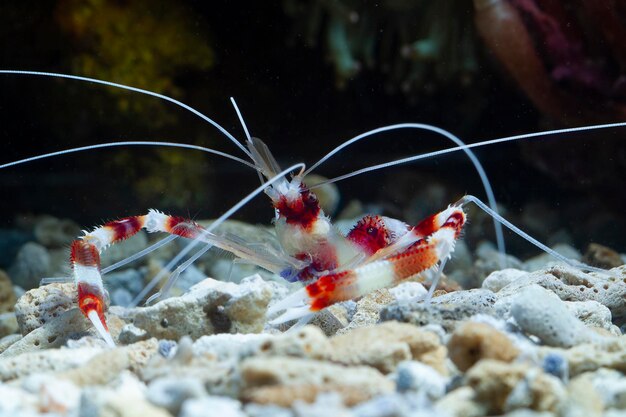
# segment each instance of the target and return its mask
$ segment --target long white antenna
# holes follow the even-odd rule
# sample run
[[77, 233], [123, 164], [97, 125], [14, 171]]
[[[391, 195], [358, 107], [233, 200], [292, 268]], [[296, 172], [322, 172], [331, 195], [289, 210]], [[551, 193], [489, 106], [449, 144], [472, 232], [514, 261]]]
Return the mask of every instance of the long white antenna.
[[199, 111], [173, 98], [157, 93], [139, 88], [102, 80], [81, 76], [58, 73], [34, 71], [12, 70], [0, 70], [0, 74], [34, 75], [36, 76], [55, 77], [76, 80], [86, 82], [94, 83], [136, 92], [155, 97], [172, 103], [198, 116], [215, 127], [243, 151], [247, 155], [251, 158], [251, 153], [233, 136], [224, 128], [210, 118]]

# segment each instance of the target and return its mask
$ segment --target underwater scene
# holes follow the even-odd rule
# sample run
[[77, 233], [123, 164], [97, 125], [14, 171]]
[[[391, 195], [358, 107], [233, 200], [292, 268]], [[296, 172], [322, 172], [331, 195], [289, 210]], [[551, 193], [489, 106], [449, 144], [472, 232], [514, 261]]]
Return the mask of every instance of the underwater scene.
[[158, 0], [55, 0], [47, 2], [6, 2], [0, 5], [0, 139], [3, 151], [0, 166], [0, 326], [0, 416], [349, 417], [541, 417], [626, 416], [626, 3], [619, 0], [390, 0], [386, 1], [292, 0], [247, 3]]

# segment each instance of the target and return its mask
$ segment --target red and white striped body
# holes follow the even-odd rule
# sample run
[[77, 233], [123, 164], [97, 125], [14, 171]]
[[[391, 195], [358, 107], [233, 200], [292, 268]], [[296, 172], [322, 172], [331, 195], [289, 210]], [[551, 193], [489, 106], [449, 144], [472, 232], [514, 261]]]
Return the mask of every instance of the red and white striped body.
[[[353, 269], [343, 270], [321, 276], [317, 281], [298, 291], [272, 307], [268, 313], [271, 315], [282, 310], [287, 311], [271, 322], [275, 324], [302, 317], [325, 308], [338, 302], [350, 300], [367, 294], [375, 290], [391, 286], [420, 273], [437, 266], [439, 262], [449, 257], [453, 251], [456, 240], [460, 234], [467, 217], [460, 207], [450, 207], [442, 212], [428, 218], [398, 238], [392, 243], [381, 248], [378, 252], [393, 247], [395, 243], [401, 246], [408, 245], [406, 249], [387, 257], [366, 263]], [[372, 257], [377, 257], [375, 252]], [[305, 303], [301, 308], [300, 303]]]

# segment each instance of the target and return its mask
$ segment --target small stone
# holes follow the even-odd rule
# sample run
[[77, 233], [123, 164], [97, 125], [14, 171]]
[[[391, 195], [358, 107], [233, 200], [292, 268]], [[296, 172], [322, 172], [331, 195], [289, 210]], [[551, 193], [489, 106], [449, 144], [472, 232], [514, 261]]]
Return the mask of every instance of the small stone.
[[12, 345], [21, 339], [23, 337], [19, 334], [11, 334], [0, 338], [0, 355]]
[[543, 359], [542, 364], [542, 368], [546, 373], [554, 376], [560, 379], [565, 382], [569, 379], [569, 370], [568, 363], [565, 357], [555, 352], [547, 355]]
[[411, 392], [425, 395], [429, 400], [433, 401], [443, 397], [446, 391], [446, 387], [447, 379], [443, 377], [440, 373], [433, 368], [420, 362], [412, 361], [404, 361], [397, 366], [396, 373], [396, 389], [400, 392]]
[[608, 369], [599, 369], [598, 371], [591, 373], [585, 373], [578, 378], [584, 378], [589, 380], [602, 401], [604, 409], [614, 408], [623, 410], [626, 409], [626, 376], [620, 372]]
[[[538, 285], [547, 289], [556, 294], [562, 301], [581, 301], [594, 300], [610, 309], [614, 319], [626, 316], [626, 276], [626, 265], [611, 269], [607, 274], [601, 274], [594, 272], [586, 273], [570, 267], [558, 265], [544, 270], [534, 272], [520, 277], [503, 288], [498, 293], [499, 303], [504, 298], [517, 295], [524, 286]], [[500, 315], [504, 314], [499, 310]]]
[[345, 328], [350, 322], [349, 313], [343, 303], [339, 303], [324, 309], [315, 315], [311, 321], [311, 324], [319, 327], [323, 331], [326, 336], [334, 336], [339, 330]]
[[405, 302], [411, 302], [421, 300], [426, 296], [428, 292], [421, 283], [408, 281], [400, 284], [393, 288], [389, 289], [390, 294], [394, 297], [396, 301]]
[[294, 332], [290, 332], [272, 337], [262, 342], [258, 347], [258, 354], [274, 356], [288, 356], [315, 359], [327, 359], [331, 358], [334, 346], [320, 329], [314, 326], [306, 326]]
[[549, 411], [556, 412], [563, 406], [566, 400], [566, 392], [560, 380], [550, 375], [546, 375], [538, 368], [530, 367], [526, 364], [510, 364], [494, 360], [487, 359], [479, 362], [467, 372], [466, 377], [467, 384], [474, 389], [477, 400], [486, 405], [489, 413], [500, 414], [518, 407], [529, 408], [538, 411]]
[[386, 288], [369, 293], [357, 301], [356, 310], [349, 324], [344, 328], [338, 330], [336, 334], [342, 334], [348, 332], [353, 329], [363, 327], [374, 325], [379, 321], [380, 313], [384, 306], [394, 301], [394, 299]]
[[505, 362], [511, 362], [519, 355], [519, 351], [508, 337], [488, 324], [472, 322], [468, 322], [457, 327], [448, 343], [449, 356], [460, 371], [464, 372], [471, 368], [475, 363], [482, 359], [493, 359]]
[[148, 333], [144, 330], [137, 327], [132, 324], [125, 324], [122, 328], [118, 338], [119, 343], [127, 344], [131, 344], [139, 341], [148, 339], [149, 337]]
[[76, 301], [77, 297], [76, 286], [72, 283], [55, 283], [32, 289], [26, 292], [23, 296], [19, 298], [15, 306], [15, 311], [20, 331], [24, 335], [25, 335], [38, 328], [52, 319], [71, 309], [76, 307]]
[[619, 253], [608, 247], [595, 243], [590, 243], [585, 253], [582, 258], [582, 262], [587, 264], [593, 266], [605, 269], [609, 269], [624, 265], [624, 263], [619, 254]]
[[165, 358], [169, 358], [173, 356], [176, 352], [177, 344], [175, 341], [167, 340], [159, 340], [158, 345], [158, 354]]
[[439, 400], [435, 405], [435, 410], [443, 416], [456, 417], [484, 417], [487, 413], [487, 405], [481, 403], [476, 401], [474, 390], [467, 386], [463, 386], [452, 391]]
[[17, 333], [19, 329], [15, 313], [11, 312], [5, 313], [0, 313], [0, 338], [10, 334]]
[[270, 358], [249, 358], [243, 361], [240, 368], [244, 400], [265, 404], [275, 404], [281, 406], [290, 406], [297, 400], [308, 402], [313, 402], [319, 393], [326, 392], [337, 392], [342, 398], [346, 405], [353, 405], [369, 399], [376, 395], [392, 392], [394, 388], [394, 384], [375, 369], [363, 366], [353, 367], [347, 367], [314, 360], [283, 357], [274, 357]]
[[16, 387], [5, 384], [0, 384], [0, 397], [3, 401], [0, 401], [0, 416], [33, 417], [39, 415], [39, 402], [37, 396]]
[[38, 396], [39, 402], [40, 412], [61, 415], [66, 415], [71, 414], [78, 409], [80, 398], [80, 389], [75, 385], [68, 381], [61, 380], [49, 374], [36, 373], [26, 378], [21, 382], [22, 388], [26, 391]]
[[[541, 254], [527, 260], [523, 264], [523, 269], [530, 271], [536, 271], [540, 269], [558, 265], [567, 266], [548, 253], [541, 253]], [[565, 257], [577, 261], [581, 259], [581, 253], [570, 245], [564, 244], [556, 244], [551, 248], [556, 252]]]
[[592, 332], [568, 310], [563, 301], [549, 291], [537, 285], [525, 287], [515, 299], [511, 307], [511, 315], [523, 331], [536, 336], [540, 338], [542, 342], [550, 346], [569, 347], [582, 343], [596, 340], [600, 340], [600, 336]]
[[119, 305], [123, 306], [128, 305], [122, 297], [128, 297], [121, 294], [126, 294], [130, 295], [131, 299], [140, 293], [143, 288], [143, 274], [134, 269], [124, 269], [126, 270], [110, 272], [106, 275], [105, 284], [107, 289], [111, 294], [111, 303], [115, 305]]
[[416, 360], [424, 363], [432, 367], [442, 374], [446, 373], [445, 361], [447, 350], [441, 343], [437, 335], [409, 324], [393, 322], [386, 322], [379, 325], [355, 329], [348, 333], [336, 336], [330, 339], [333, 354], [331, 360], [348, 365], [369, 365], [384, 373], [392, 372], [400, 362], [408, 360]]
[[45, 247], [34, 242], [28, 242], [21, 247], [16, 256], [13, 263], [7, 271], [10, 276], [13, 283], [26, 289], [30, 289], [38, 286], [41, 279], [46, 276], [50, 268], [50, 257]]
[[528, 272], [512, 268], [508, 268], [496, 271], [495, 271], [488, 275], [485, 279], [482, 284], [482, 288], [490, 290], [497, 293], [503, 288], [520, 278], [520, 277], [528, 275]]
[[[193, 345], [192, 351], [194, 355], [209, 357], [221, 362], [232, 361], [237, 361], [244, 357], [251, 356], [259, 352], [260, 346], [273, 339], [272, 336], [265, 334], [217, 334], [203, 336], [195, 341]], [[269, 345], [265, 350], [272, 350]], [[291, 336], [286, 334], [284, 337]]]
[[569, 384], [567, 388], [568, 392], [568, 400], [562, 414], [568, 417], [607, 416], [607, 414], [603, 413], [604, 409], [603, 401], [599, 394], [594, 387], [592, 383], [591, 378], [587, 377], [588, 373], [574, 379]]
[[77, 238], [81, 232], [81, 227], [71, 220], [67, 219], [61, 219], [51, 216], [41, 216], [34, 225], [34, 235], [38, 242], [45, 247], [52, 248], [62, 247], [70, 244], [73, 240]]
[[0, 313], [12, 312], [14, 310], [14, 306], [16, 302], [16, 297], [15, 293], [13, 289], [13, 284], [10, 279], [8, 275], [2, 270], [0, 270]]
[[190, 399], [184, 402], [179, 417], [206, 417], [208, 412], [212, 415], [223, 417], [246, 417], [246, 414], [242, 410], [241, 402], [229, 398], [219, 397], [209, 397], [197, 398]]
[[[178, 415], [183, 404], [189, 399], [202, 397], [206, 395], [206, 391], [203, 385], [199, 380], [192, 378], [166, 377], [153, 380], [148, 386], [147, 399], [153, 404], [159, 407], [164, 408], [174, 415]], [[210, 410], [213, 414], [216, 410], [207, 408], [204, 410]]]

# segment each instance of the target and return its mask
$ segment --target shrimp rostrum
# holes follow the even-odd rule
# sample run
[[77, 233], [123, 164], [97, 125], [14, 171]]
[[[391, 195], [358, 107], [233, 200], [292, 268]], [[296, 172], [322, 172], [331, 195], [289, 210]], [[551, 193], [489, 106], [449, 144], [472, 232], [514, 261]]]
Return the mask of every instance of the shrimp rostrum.
[[[60, 151], [65, 153], [110, 146], [148, 145], [153, 146], [177, 146], [199, 149], [236, 160], [257, 170], [264, 180], [261, 185], [206, 228], [189, 219], [168, 215], [153, 209], [144, 215], [129, 217], [107, 223], [88, 232], [71, 243], [70, 261], [78, 293], [78, 306], [106, 342], [113, 347], [114, 343], [107, 327], [105, 316], [105, 292], [101, 276], [114, 267], [101, 269], [100, 255], [108, 246], [130, 237], [145, 228], [148, 232], [164, 232], [171, 236], [128, 259], [135, 259], [180, 236], [192, 240], [163, 270], [167, 274], [197, 246], [204, 245], [175, 269], [160, 292], [148, 299], [151, 301], [166, 293], [182, 270], [212, 247], [221, 248], [244, 260], [255, 264], [292, 282], [301, 282], [304, 286], [269, 308], [268, 315], [274, 325], [296, 319], [304, 321], [317, 312], [336, 303], [357, 298], [379, 289], [391, 286], [429, 270], [435, 273], [426, 301], [431, 297], [446, 261], [451, 255], [467, 219], [464, 206], [471, 201], [493, 217], [500, 250], [504, 251], [500, 229], [503, 225], [564, 262], [581, 269], [605, 272], [559, 255], [502, 218], [495, 209], [495, 199], [482, 168], [470, 148], [536, 136], [583, 130], [622, 126], [626, 123], [560, 130], [498, 139], [466, 145], [450, 133], [438, 128], [421, 124], [402, 124], [389, 126], [364, 133], [344, 143], [307, 170], [299, 163], [282, 171], [264, 142], [250, 136], [239, 110], [235, 107], [247, 136], [246, 147], [215, 122], [197, 111], [171, 98], [147, 91], [103, 81], [67, 75], [30, 72], [0, 71], [4, 73], [57, 76], [112, 86], [155, 96], [183, 107], [217, 127], [251, 159], [252, 163], [218, 151], [191, 145], [156, 142], [119, 142]], [[313, 188], [302, 182], [308, 173], [340, 150], [357, 141], [385, 131], [405, 128], [431, 130], [455, 142], [457, 146], [368, 168], [336, 178], [341, 179], [357, 174], [460, 150], [466, 152], [481, 175], [489, 201], [487, 205], [470, 194], [440, 212], [430, 216], [413, 226], [396, 219], [377, 215], [367, 215], [357, 221], [347, 234], [342, 234], [323, 211]], [[274, 224], [278, 246], [254, 244], [218, 231], [218, 225], [262, 191], [269, 196], [275, 213]], [[58, 154], [53, 153], [4, 164], [2, 168]], [[150, 284], [138, 298], [144, 297], [150, 289]], [[155, 284], [163, 274], [158, 274], [151, 284]]]

